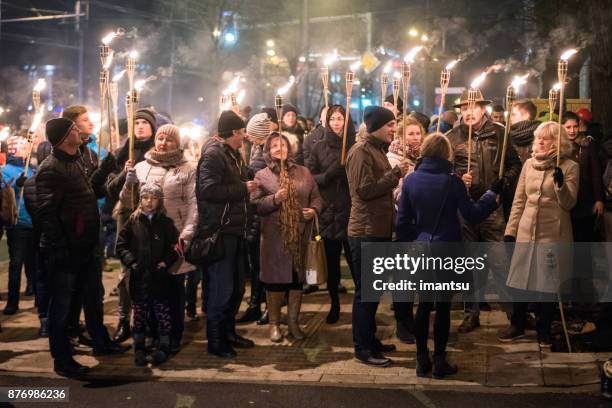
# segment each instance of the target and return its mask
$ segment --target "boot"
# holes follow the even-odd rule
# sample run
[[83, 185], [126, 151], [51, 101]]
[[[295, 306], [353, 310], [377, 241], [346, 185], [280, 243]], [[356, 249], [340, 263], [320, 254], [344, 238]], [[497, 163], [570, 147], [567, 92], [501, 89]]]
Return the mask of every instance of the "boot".
[[252, 300], [249, 306], [244, 313], [240, 318], [235, 321], [239, 324], [245, 323], [249, 323], [257, 321], [261, 318], [262, 313], [259, 304], [254, 304]]
[[49, 336], [48, 329], [48, 319], [46, 318], [40, 318], [40, 320], [39, 337], [43, 338], [47, 338]]
[[269, 324], [269, 315], [268, 310], [266, 305], [266, 308], [263, 313], [261, 317], [257, 322], [257, 325], [265, 325]]
[[117, 329], [113, 336], [112, 340], [117, 343], [122, 343], [129, 339], [131, 335], [130, 324], [129, 319], [121, 319], [118, 324]]
[[145, 348], [145, 334], [141, 332], [139, 333], [134, 333], [133, 338], [134, 358], [134, 362], [135, 366], [139, 367], [143, 367], [147, 365], [147, 358]]
[[207, 351], [208, 353], [224, 359], [231, 359], [236, 357], [236, 353], [230, 345], [226, 343], [225, 336], [225, 326], [224, 322], [217, 322], [207, 321], [207, 336], [208, 342]]
[[278, 342], [282, 341], [283, 336], [280, 327], [280, 320], [281, 308], [282, 300], [284, 296], [284, 292], [275, 292], [267, 291], [266, 293], [268, 310], [270, 340], [273, 342]]
[[336, 323], [339, 319], [340, 309], [340, 305], [338, 295], [337, 293], [333, 294], [334, 293], [330, 293], [331, 299], [331, 307], [326, 319], [326, 323], [328, 324], [332, 324]]
[[289, 290], [288, 308], [289, 320], [288, 324], [291, 335], [297, 340], [301, 340], [306, 337], [299, 327], [299, 314], [301, 306], [302, 296], [302, 290]]
[[237, 348], [250, 348], [254, 347], [254, 342], [237, 334], [235, 326], [236, 325], [236, 321], [233, 317], [226, 320], [227, 340], [232, 347]]
[[416, 373], [417, 377], [425, 377], [429, 375], [432, 370], [432, 363], [429, 355], [429, 351], [425, 352], [427, 353], [421, 354], [417, 354]]
[[434, 358], [433, 367], [433, 377], [436, 379], [442, 379], [447, 376], [456, 374], [458, 371], [458, 367], [455, 365], [448, 362], [446, 353], [436, 356], [434, 355], [433, 360]]
[[152, 365], [159, 365], [165, 362], [169, 358], [170, 354], [170, 338], [168, 334], [160, 334], [159, 344], [158, 349], [153, 352], [152, 357]]

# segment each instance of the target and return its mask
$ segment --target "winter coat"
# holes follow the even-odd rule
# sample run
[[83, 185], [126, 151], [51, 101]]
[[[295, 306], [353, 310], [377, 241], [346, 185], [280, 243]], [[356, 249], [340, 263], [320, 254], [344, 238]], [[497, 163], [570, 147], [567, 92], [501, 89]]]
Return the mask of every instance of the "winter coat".
[[[11, 186], [14, 190], [17, 203], [19, 209], [17, 221], [15, 227], [20, 228], [26, 228], [28, 229], [32, 228], [32, 220], [23, 202], [20, 203], [21, 188], [15, 185], [17, 180], [25, 171], [25, 162], [22, 158], [14, 156], [9, 156], [6, 164], [2, 169], [2, 178], [4, 182]], [[28, 178], [32, 178], [33, 174], [32, 168], [30, 167], [27, 174]]]
[[38, 221], [36, 217], [38, 205], [36, 199], [36, 181], [35, 177], [31, 177], [26, 180], [24, 184], [23, 205], [31, 218], [33, 227], [36, 229], [40, 228]]
[[53, 149], [53, 153], [42, 162], [36, 176], [36, 200], [38, 207], [36, 216], [40, 222], [42, 234], [41, 239], [41, 246], [48, 248], [66, 248], [73, 251], [90, 251], [97, 243], [99, 239], [99, 213], [95, 194], [79, 162], [80, 154], [70, 155], [59, 149]]
[[[323, 200], [323, 207], [320, 214], [320, 234], [324, 239], [341, 240], [346, 238], [351, 205], [351, 198], [345, 169], [339, 166], [342, 147], [342, 135], [338, 135], [330, 129], [326, 129], [324, 136], [313, 148], [306, 164], [317, 184]], [[343, 170], [334, 175], [331, 171], [338, 168]]]
[[364, 139], [353, 146], [347, 156], [346, 166], [351, 198], [351, 210], [348, 227], [348, 237], [388, 238], [392, 236], [394, 209], [393, 200], [393, 191], [397, 186], [402, 175], [399, 167], [392, 168], [387, 159], [385, 151], [387, 144], [368, 133]]
[[247, 176], [247, 170], [243, 162], [240, 152], [233, 149], [218, 139], [211, 139], [203, 149], [202, 155], [199, 161], [196, 176], [196, 190], [199, 219], [198, 227], [211, 233], [218, 230], [221, 222], [225, 207], [229, 204], [225, 222], [221, 229], [222, 233], [245, 237], [247, 218], [248, 191], [246, 186]]
[[[173, 222], [179, 233], [179, 238], [186, 241], [187, 246], [194, 236], [197, 225], [197, 207], [195, 191], [195, 167], [184, 159], [172, 167], [163, 165], [152, 158], [150, 152], [145, 155], [146, 159], [135, 166], [135, 171], [139, 182], [133, 188], [126, 184], [120, 194], [120, 199], [123, 207], [130, 208], [133, 203], [138, 203], [138, 195], [139, 187], [148, 182], [156, 183], [161, 186], [163, 193], [163, 204], [167, 215]], [[196, 267], [184, 261], [175, 272], [179, 274], [194, 271]], [[137, 197], [132, 196], [133, 191]]]
[[305, 163], [308, 163], [309, 158], [315, 146], [319, 141], [323, 139], [325, 132], [325, 127], [320, 124], [318, 124], [304, 139], [302, 147], [303, 154]]
[[560, 190], [553, 182], [554, 168], [546, 170], [538, 170], [533, 167], [534, 158], [526, 161], [520, 175], [510, 217], [506, 226], [505, 235], [516, 237], [517, 245], [514, 252], [507, 281], [508, 286], [519, 289], [550, 293], [555, 293], [559, 286], [557, 279], [570, 276], [572, 266], [572, 253], [565, 248], [551, 246], [550, 250], [556, 254], [558, 268], [551, 277], [551, 272], [545, 263], [547, 249], [544, 245], [533, 246], [525, 243], [536, 243], [540, 244], [564, 242], [572, 242], [573, 238], [570, 212], [576, 203], [578, 191], [579, 167], [574, 161], [567, 159], [561, 160], [560, 167], [564, 175], [564, 182]]
[[[130, 269], [129, 288], [131, 299], [136, 302], [146, 302], [150, 300], [168, 300], [172, 295], [171, 289], [174, 285], [172, 277], [168, 270], [179, 259], [174, 247], [178, 239], [178, 233], [173, 221], [162, 212], [155, 213], [151, 218], [139, 211], [134, 216], [130, 217], [119, 233], [116, 248], [116, 253], [125, 267]], [[166, 264], [167, 268], [158, 268], [157, 265], [162, 261]]]
[[498, 207], [495, 193], [488, 191], [475, 203], [468, 194], [463, 181], [456, 175], [452, 173], [452, 163], [446, 160], [433, 157], [424, 157], [416, 170], [405, 178], [402, 187], [402, 192], [398, 207], [398, 211], [396, 223], [396, 235], [399, 241], [429, 241], [437, 223], [437, 229], [433, 237], [433, 241], [451, 242], [458, 242], [462, 240], [460, 220], [458, 214], [468, 223], [476, 224], [484, 220]]
[[[504, 135], [504, 127], [485, 117], [481, 129], [472, 129], [472, 151], [471, 158], [472, 184], [469, 190], [472, 199], [477, 200], [484, 194], [492, 183], [498, 178]], [[454, 152], [454, 172], [461, 176], [467, 172], [468, 146], [468, 126], [463, 123], [446, 133]], [[510, 142], [507, 146], [504, 171], [504, 178], [506, 187], [502, 196], [502, 201], [508, 213], [513, 199], [514, 187], [521, 170], [521, 162], [513, 146]]]
[[[249, 242], [254, 242], [258, 241], [260, 236], [261, 218], [257, 213], [255, 204], [249, 203], [248, 207], [248, 222], [246, 235]], [[267, 167], [263, 151], [264, 145], [253, 145], [251, 150], [249, 166], [248, 165], [249, 180], [253, 180], [257, 172]]]
[[578, 163], [580, 171], [580, 178], [577, 202], [571, 213], [572, 218], [576, 219], [593, 215], [593, 207], [596, 201], [604, 201], [602, 176], [603, 172], [599, 159], [599, 148], [593, 138], [586, 136], [579, 136], [572, 144], [572, 150], [571, 159]]
[[[393, 198], [394, 204], [397, 208], [400, 198], [402, 189], [403, 181], [407, 175], [411, 174], [414, 170], [416, 166], [415, 162], [409, 158], [405, 158], [409, 164], [409, 168], [404, 178], [400, 178], [398, 185], [393, 191]], [[403, 159], [403, 155], [388, 150], [387, 154], [387, 158], [392, 168], [398, 166]]]
[[[278, 179], [278, 171], [268, 167], [256, 173], [255, 179], [260, 185], [251, 195], [251, 202], [256, 205], [258, 214], [262, 216], [260, 254], [260, 281], [267, 283], [292, 283], [293, 269], [292, 256], [285, 250], [279, 224], [279, 212], [280, 206], [274, 203], [274, 194], [279, 190]], [[302, 208], [313, 208], [319, 213], [322, 207], [322, 200], [316, 183], [307, 168], [289, 162], [288, 172], [296, 190], [299, 203]], [[302, 247], [305, 252], [311, 227], [303, 219], [299, 226], [302, 239]], [[296, 271], [300, 283], [306, 278], [302, 267], [300, 271]]]
[[295, 162], [300, 165], [304, 164], [303, 146], [304, 138], [304, 130], [297, 124], [290, 128], [283, 125], [282, 128], [282, 134], [287, 137], [290, 143], [292, 151], [294, 155]]
[[36, 151], [36, 156], [38, 164], [39, 166], [44, 160], [44, 159], [50, 155], [52, 151], [52, 146], [50, 142], [45, 140], [40, 143], [39, 144]]

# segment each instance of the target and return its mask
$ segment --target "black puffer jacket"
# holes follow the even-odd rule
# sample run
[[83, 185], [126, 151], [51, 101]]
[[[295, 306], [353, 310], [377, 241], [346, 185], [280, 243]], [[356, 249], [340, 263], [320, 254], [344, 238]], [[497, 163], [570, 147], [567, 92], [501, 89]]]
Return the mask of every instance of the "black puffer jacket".
[[[117, 202], [121, 191], [125, 182], [126, 173], [124, 169], [125, 164], [129, 156], [129, 138], [117, 153], [116, 166], [118, 172], [109, 176], [106, 183], [106, 188], [108, 196], [107, 199], [113, 203]], [[145, 155], [154, 145], [154, 138], [152, 137], [144, 141], [135, 140], [134, 147], [134, 166], [145, 159]]]
[[580, 177], [577, 204], [571, 211], [572, 218], [590, 217], [593, 213], [593, 206], [596, 201], [604, 201], [602, 174], [603, 173], [599, 159], [599, 147], [593, 137], [581, 135], [576, 138], [572, 143], [572, 152], [570, 158], [579, 164], [580, 168]]
[[[264, 147], [263, 145], [252, 145], [250, 160], [248, 168], [248, 176], [249, 180], [253, 180], [256, 173], [266, 167], [267, 167], [263, 151]], [[250, 242], [254, 242], [259, 239], [261, 222], [261, 218], [256, 212], [256, 206], [249, 203], [248, 209], [247, 238]]]
[[36, 200], [36, 177], [27, 178], [24, 184], [24, 191], [23, 196], [25, 208], [32, 220], [32, 224], [35, 230], [41, 228], [38, 224], [37, 215], [37, 208], [38, 208]]
[[228, 145], [216, 139], [211, 139], [203, 148], [203, 152], [198, 164], [196, 183], [196, 190], [199, 220], [199, 227], [206, 231], [216, 231], [219, 227], [226, 204], [230, 205], [225, 217], [226, 222], [221, 229], [222, 233], [241, 236], [245, 236], [247, 220], [248, 191], [246, 187], [247, 175], [247, 170], [242, 160], [240, 152], [232, 150]]
[[[123, 265], [131, 270], [129, 282], [130, 297], [137, 302], [143, 302], [151, 300], [167, 300], [170, 296], [173, 279], [168, 270], [179, 257], [174, 248], [178, 240], [178, 232], [172, 220], [163, 213], [155, 213], [151, 219], [139, 211], [129, 218], [127, 222], [119, 233], [116, 248], [116, 252]], [[156, 266], [163, 261], [167, 266], [161, 269]]]
[[42, 230], [41, 246], [48, 248], [65, 248], [72, 251], [89, 251], [97, 244], [99, 237], [99, 216], [97, 202], [94, 192], [79, 163], [80, 154], [70, 155], [58, 149], [53, 149], [52, 153], [40, 166], [36, 178], [36, 201], [38, 206], [36, 214]]
[[[318, 185], [320, 193], [324, 201], [322, 210], [320, 214], [320, 224], [322, 238], [338, 240], [345, 239], [347, 235], [347, 229], [351, 206], [351, 200], [347, 177], [345, 169], [339, 166], [342, 146], [342, 135], [338, 136], [331, 129], [325, 128], [324, 138], [315, 145], [309, 157], [307, 165]], [[347, 143], [347, 152], [353, 143], [350, 139]]]

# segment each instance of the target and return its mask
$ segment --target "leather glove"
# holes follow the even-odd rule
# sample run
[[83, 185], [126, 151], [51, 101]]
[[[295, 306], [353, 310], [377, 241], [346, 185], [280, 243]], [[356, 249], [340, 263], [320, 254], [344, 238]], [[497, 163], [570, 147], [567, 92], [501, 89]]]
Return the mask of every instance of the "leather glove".
[[125, 180], [126, 185], [134, 185], [138, 183], [138, 180], [135, 169], [134, 168], [130, 168], [132, 169], [127, 170], [126, 175], [126, 182]]
[[564, 181], [564, 176], [562, 171], [559, 167], [555, 167], [554, 170], [553, 177], [555, 185], [560, 189], [563, 185]]
[[23, 187], [27, 178], [24, 173], [21, 173], [17, 179], [15, 183], [16, 186], [20, 188]]
[[504, 242], [516, 242], [516, 237], [509, 235], [505, 235], [504, 238]]
[[492, 183], [490, 187], [489, 186], [489, 190], [493, 191], [496, 195], [501, 195], [503, 191], [505, 186], [504, 179], [502, 178], [503, 179], [498, 179]]

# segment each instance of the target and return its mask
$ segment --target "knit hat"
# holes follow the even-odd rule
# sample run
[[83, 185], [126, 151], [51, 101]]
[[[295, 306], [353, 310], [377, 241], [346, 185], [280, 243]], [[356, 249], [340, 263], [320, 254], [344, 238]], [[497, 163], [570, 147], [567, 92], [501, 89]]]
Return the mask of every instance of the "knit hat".
[[172, 124], [165, 124], [159, 128], [156, 133], [155, 138], [161, 135], [165, 135], [167, 139], [168, 138], [172, 139], [176, 142], [179, 147], [181, 146], [181, 140], [180, 131], [178, 127]]
[[427, 116], [423, 113], [415, 111], [412, 111], [408, 116], [408, 118], [412, 118], [418, 122], [422, 125], [424, 129], [428, 129], [430, 125], [431, 122], [428, 116]]
[[[397, 108], [399, 112], [402, 112], [403, 110], [403, 102], [402, 98], [398, 96], [397, 104]], [[392, 94], [386, 97], [384, 101], [389, 103], [392, 104], [394, 103], [394, 99]]]
[[148, 109], [140, 109], [135, 112], [135, 120], [138, 119], [143, 119], [147, 121], [151, 126], [153, 134], [155, 134], [157, 125], [155, 114], [150, 110]]
[[245, 124], [243, 120], [234, 112], [230, 110], [227, 110], [222, 112], [219, 118], [218, 123], [218, 130], [219, 136], [223, 137], [223, 134], [231, 133], [233, 130], [237, 130], [245, 128]]
[[294, 105], [290, 103], [287, 103], [283, 105], [282, 110], [282, 115], [284, 116], [286, 113], [291, 112], [295, 113], [296, 115], [298, 114], [298, 110], [297, 109]]
[[277, 113], [275, 108], [268, 107], [264, 107], [261, 111], [262, 113], [266, 113], [269, 118], [272, 122], [276, 123], [278, 122], [278, 118]]
[[270, 135], [270, 120], [266, 113], [260, 113], [253, 116], [248, 123], [246, 129], [248, 135], [256, 139], [263, 140]]
[[148, 182], [143, 184], [140, 188], [140, 196], [147, 195], [151, 195], [154, 197], [162, 199], [163, 197], [163, 192], [162, 188], [159, 184], [152, 182]]
[[394, 114], [388, 109], [378, 106], [369, 106], [365, 109], [364, 116], [364, 121], [366, 125], [368, 133], [372, 133], [378, 130], [388, 123], [392, 121], [396, 120]]
[[55, 118], [46, 122], [46, 132], [47, 138], [53, 147], [60, 145], [66, 138], [70, 132], [73, 126], [77, 126], [72, 120], [65, 118]]

